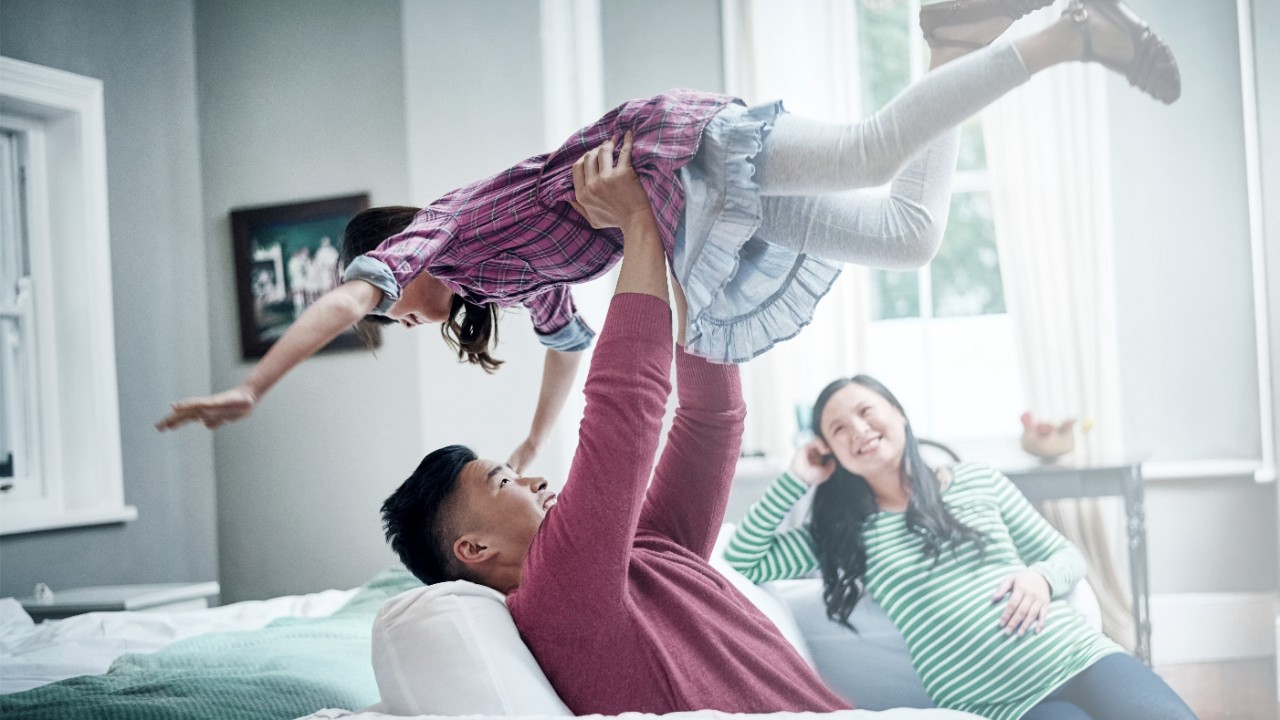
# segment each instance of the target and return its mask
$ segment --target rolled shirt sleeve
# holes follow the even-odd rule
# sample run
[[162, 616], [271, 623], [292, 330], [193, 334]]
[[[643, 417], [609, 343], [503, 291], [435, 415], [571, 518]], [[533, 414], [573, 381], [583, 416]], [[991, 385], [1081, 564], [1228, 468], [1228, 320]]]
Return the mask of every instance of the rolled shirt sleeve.
[[343, 280], [361, 279], [383, 291], [383, 298], [373, 312], [384, 315], [400, 297], [403, 288], [422, 272], [427, 272], [443, 250], [448, 247], [455, 235], [456, 219], [450, 214], [437, 212], [429, 206], [417, 214], [409, 225], [400, 232], [385, 239], [374, 249], [355, 258], [344, 271]]
[[523, 303], [530, 313], [535, 331], [541, 343], [548, 348], [568, 352], [582, 351], [589, 347], [596, 333], [585, 322], [578, 313], [569, 288], [564, 285], [555, 285], [542, 292], [527, 298]]
[[343, 281], [360, 280], [367, 282], [382, 291], [382, 298], [378, 305], [374, 308], [373, 312], [380, 315], [385, 315], [399, 298], [401, 290], [400, 286], [390, 268], [382, 261], [367, 255], [362, 255], [355, 258], [346, 268], [343, 275]]

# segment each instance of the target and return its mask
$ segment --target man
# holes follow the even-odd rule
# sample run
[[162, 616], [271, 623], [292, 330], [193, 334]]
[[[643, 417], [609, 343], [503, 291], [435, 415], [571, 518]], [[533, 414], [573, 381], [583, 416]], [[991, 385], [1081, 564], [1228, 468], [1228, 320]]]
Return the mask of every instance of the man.
[[[425, 582], [464, 578], [502, 591], [520, 633], [561, 698], [575, 714], [660, 713], [704, 709], [732, 712], [827, 711], [849, 707], [828, 689], [774, 626], [707, 563], [722, 519], [738, 454], [745, 411], [736, 366], [712, 364], [683, 352], [683, 329], [675, 359], [679, 403], [661, 460], [653, 464], [671, 385], [672, 343], [663, 247], [648, 201], [631, 167], [629, 137], [614, 165], [612, 142], [588, 154], [574, 169], [578, 211], [595, 226], [622, 228], [624, 251], [617, 288], [593, 358], [585, 389], [587, 403], [577, 451], [561, 498], [550, 492], [545, 479], [521, 476], [505, 464], [478, 458], [466, 448], [452, 446], [432, 452], [382, 507], [388, 539], [410, 570]], [[678, 327], [684, 328], [683, 296], [677, 287]]]

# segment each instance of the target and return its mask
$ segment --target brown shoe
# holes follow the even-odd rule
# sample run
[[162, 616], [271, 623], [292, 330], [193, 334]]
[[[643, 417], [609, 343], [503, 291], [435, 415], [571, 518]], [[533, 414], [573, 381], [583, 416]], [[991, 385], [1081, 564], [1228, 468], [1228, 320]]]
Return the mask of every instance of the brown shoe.
[[[919, 19], [924, 38], [931, 48], [952, 47], [977, 49], [988, 45], [1014, 21], [1033, 11], [1051, 5], [1054, 0], [949, 0], [921, 7]], [[942, 37], [937, 34], [940, 29], [962, 25], [978, 24], [998, 18], [1005, 18], [1008, 22], [994, 25], [995, 31], [973, 39]]]
[[[1181, 93], [1181, 79], [1176, 60], [1170, 48], [1148, 25], [1120, 0], [1073, 0], [1063, 14], [1073, 19], [1081, 29], [1084, 49], [1082, 59], [1086, 61], [1095, 61], [1125, 77], [1130, 84], [1166, 104], [1171, 104], [1179, 98]], [[1133, 48], [1132, 56], [1127, 61], [1097, 54], [1094, 49], [1090, 26], [1091, 18], [1100, 19], [1116, 26], [1129, 35]]]

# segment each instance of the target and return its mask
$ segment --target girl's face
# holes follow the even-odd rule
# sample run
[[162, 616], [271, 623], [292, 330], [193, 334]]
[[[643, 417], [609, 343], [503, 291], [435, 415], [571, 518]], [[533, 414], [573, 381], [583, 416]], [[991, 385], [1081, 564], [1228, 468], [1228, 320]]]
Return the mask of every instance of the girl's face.
[[440, 281], [426, 272], [422, 272], [410, 282], [403, 290], [400, 297], [385, 315], [407, 327], [415, 327], [420, 324], [441, 322], [448, 319], [453, 296], [452, 291]]
[[871, 480], [882, 478], [896, 482], [904, 452], [906, 421], [904, 415], [881, 395], [857, 383], [851, 383], [833, 394], [821, 412], [820, 436], [841, 466], [850, 472]]

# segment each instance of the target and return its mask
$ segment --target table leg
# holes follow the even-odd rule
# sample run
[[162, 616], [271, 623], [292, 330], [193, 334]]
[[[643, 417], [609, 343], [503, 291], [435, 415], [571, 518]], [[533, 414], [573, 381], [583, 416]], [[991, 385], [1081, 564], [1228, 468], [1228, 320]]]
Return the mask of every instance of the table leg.
[[1147, 665], [1151, 666], [1151, 633], [1144, 498], [1141, 465], [1134, 464], [1125, 481], [1124, 493], [1128, 542], [1128, 551], [1131, 579], [1133, 613], [1136, 635], [1135, 656]]

